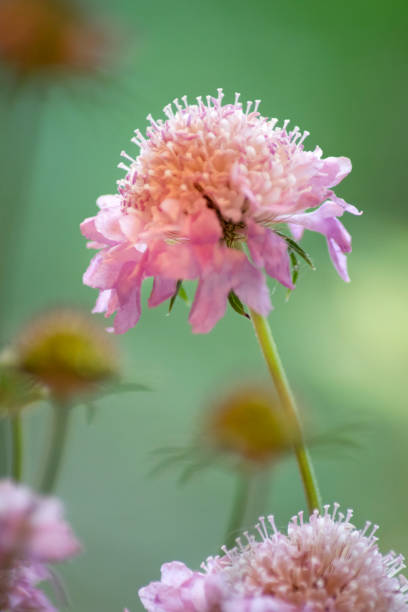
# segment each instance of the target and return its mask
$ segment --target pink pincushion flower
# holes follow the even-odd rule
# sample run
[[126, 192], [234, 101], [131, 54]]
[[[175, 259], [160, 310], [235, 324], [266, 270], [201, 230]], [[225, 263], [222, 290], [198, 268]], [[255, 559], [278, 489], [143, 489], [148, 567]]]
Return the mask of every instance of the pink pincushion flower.
[[51, 574], [44, 564], [67, 560], [80, 551], [80, 546], [68, 524], [64, 521], [62, 505], [57, 499], [37, 497], [26, 486], [16, 485], [9, 481], [0, 481], [0, 609], [6, 609], [12, 612], [22, 612], [33, 610], [40, 612], [52, 612], [56, 610], [42, 592], [36, 588], [38, 582], [51, 578]]
[[[99, 250], [84, 276], [84, 283], [101, 291], [94, 310], [109, 316], [115, 312], [114, 331], [121, 334], [136, 324], [140, 316], [140, 295], [142, 282], [147, 277], [155, 278], [148, 306], [153, 307], [174, 296], [179, 280], [198, 279], [198, 287], [190, 314], [193, 332], [208, 332], [223, 315], [231, 291], [256, 312], [265, 315], [272, 309], [262, 270], [288, 288], [293, 288], [287, 240], [274, 230], [286, 223], [298, 240], [305, 228], [322, 233], [326, 238], [333, 263], [343, 279], [349, 281], [345, 254], [351, 251], [351, 238], [338, 219], [346, 211], [359, 215], [356, 208], [335, 195], [331, 188], [339, 183], [351, 170], [351, 162], [345, 157], [322, 159], [322, 150], [305, 151], [303, 145], [307, 132], [301, 133], [298, 127], [288, 131], [288, 120], [279, 128], [276, 119], [269, 120], [258, 113], [259, 101], [249, 102], [244, 110], [237, 93], [234, 104], [222, 105], [223, 93], [219, 89], [217, 98], [208, 96], [206, 104], [199, 97], [196, 104], [189, 105], [186, 98], [165, 107], [166, 121], [156, 121], [150, 116], [146, 139], [138, 129], [133, 140], [141, 149], [135, 160], [123, 152], [130, 165], [119, 164], [127, 173], [118, 183], [119, 194], [99, 197], [98, 204], [100, 210], [96, 216], [85, 220], [81, 226], [82, 233], [90, 240], [89, 246]], [[249, 255], [240, 247], [247, 243]]]
[[404, 558], [392, 552], [387, 555], [380, 554], [375, 535], [376, 527], [367, 522], [363, 530], [357, 530], [350, 522], [352, 511], [348, 511], [346, 516], [338, 513], [338, 504], [330, 515], [328, 505], [322, 515], [315, 511], [308, 522], [304, 521], [302, 511], [289, 523], [287, 535], [278, 531], [272, 515], [266, 520], [262, 517], [256, 528], [261, 539], [245, 533], [246, 544], [238, 537], [238, 546], [232, 550], [225, 549], [222, 557], [209, 558], [203, 566], [203, 572], [193, 572], [177, 561], [162, 567], [162, 579], [138, 591], [143, 604], [149, 612], [368, 612], [408, 612], [408, 584], [405, 578], [397, 575], [404, 566]]

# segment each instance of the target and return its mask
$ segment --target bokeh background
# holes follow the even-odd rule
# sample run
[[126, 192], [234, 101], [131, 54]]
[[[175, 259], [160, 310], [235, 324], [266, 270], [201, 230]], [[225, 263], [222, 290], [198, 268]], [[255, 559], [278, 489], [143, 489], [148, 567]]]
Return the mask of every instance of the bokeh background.
[[[77, 304], [89, 311], [97, 294], [80, 283], [91, 254], [77, 228], [83, 218], [94, 214], [97, 195], [115, 192], [120, 150], [136, 151], [129, 141], [136, 126], [144, 130], [148, 112], [159, 117], [163, 106], [177, 96], [212, 94], [222, 86], [228, 100], [239, 90], [244, 99], [262, 98], [262, 114], [290, 120], [311, 133], [306, 146], [321, 145], [325, 155], [346, 155], [353, 161], [353, 171], [336, 192], [365, 211], [363, 217], [343, 219], [353, 236], [353, 253], [348, 257], [352, 282], [344, 285], [331, 266], [323, 237], [309, 233], [303, 242], [318, 267], [314, 273], [303, 267], [296, 291], [287, 303], [283, 292], [271, 283], [275, 308], [270, 318], [289, 375], [307, 419], [319, 432], [347, 431], [351, 444], [311, 448], [325, 501], [355, 507], [357, 524], [368, 518], [380, 524], [381, 547], [408, 553], [407, 511], [408, 423], [407, 399], [408, 323], [406, 180], [407, 43], [408, 9], [405, 1], [304, 2], [300, 0], [174, 0], [95, 1], [85, 4], [115, 30], [116, 59], [100, 74], [36, 84], [32, 81], [12, 88], [3, 63], [1, 94], [1, 182], [2, 236], [7, 235], [9, 247], [1, 292], [3, 317], [2, 342], [8, 341], [31, 315], [53, 304]], [[154, 449], [187, 444], [206, 405], [215, 395], [245, 379], [268, 380], [249, 322], [230, 311], [208, 336], [192, 336], [187, 320], [187, 310], [181, 300], [167, 318], [165, 306], [149, 311], [146, 307], [137, 328], [119, 338], [124, 380], [148, 384], [152, 391], [109, 397], [99, 401], [96, 417], [89, 425], [84, 410], [76, 408], [69, 447], [57, 491], [66, 501], [69, 516], [86, 549], [79, 559], [62, 569], [75, 612], [141, 610], [136, 590], [159, 575], [159, 566], [166, 560], [179, 559], [194, 567], [222, 544], [232, 499], [235, 475], [217, 469], [208, 470], [184, 486], [177, 485], [177, 469], [151, 479]], [[281, 526], [305, 504], [294, 461], [287, 459], [272, 472], [266, 512], [274, 512]], [[33, 483], [47, 432], [48, 407], [44, 403], [31, 411], [26, 422], [29, 447], [26, 468], [28, 480]]]

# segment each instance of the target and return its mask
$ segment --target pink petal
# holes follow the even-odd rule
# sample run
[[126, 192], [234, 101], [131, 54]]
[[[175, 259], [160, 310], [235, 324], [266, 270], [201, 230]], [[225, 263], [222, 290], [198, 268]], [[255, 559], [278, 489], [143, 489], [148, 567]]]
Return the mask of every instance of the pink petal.
[[95, 221], [96, 217], [92, 217], [84, 220], [80, 225], [80, 230], [83, 235], [90, 240], [94, 242], [98, 243], [102, 246], [108, 245], [112, 245], [115, 243], [109, 240], [103, 235], [99, 232], [97, 230], [95, 226]]
[[94, 313], [105, 313], [105, 317], [111, 316], [116, 309], [117, 309], [119, 305], [116, 292], [117, 291], [108, 289], [108, 290], [101, 290], [97, 299], [94, 307], [92, 311]]
[[101, 209], [112, 208], [119, 208], [121, 204], [122, 199], [119, 195], [115, 194], [115, 195], [108, 194], [106, 195], [99, 196], [96, 202], [98, 207]]
[[100, 252], [91, 260], [90, 264], [83, 277], [84, 284], [99, 289], [109, 289], [113, 288], [117, 280], [123, 265], [128, 261], [138, 262], [143, 255], [133, 247], [125, 245], [119, 245], [114, 247], [108, 248]]
[[139, 262], [129, 261], [123, 265], [119, 276], [115, 284], [116, 293], [119, 303], [118, 312], [114, 321], [114, 332], [118, 334], [124, 333], [137, 324], [141, 314], [141, 287], [145, 272], [145, 264], [148, 254], [146, 252], [142, 257]]
[[160, 582], [152, 582], [147, 586], [140, 589], [138, 593], [141, 601], [145, 609], [149, 612], [183, 612], [184, 609], [189, 612], [187, 608], [183, 608], [183, 603], [180, 598], [180, 594], [178, 589], [164, 584]]
[[342, 251], [339, 245], [332, 239], [327, 239], [328, 247], [330, 256], [334, 266], [342, 279], [346, 282], [350, 282], [350, 278], [348, 274], [347, 265], [347, 260], [346, 256]]
[[222, 230], [220, 224], [214, 211], [209, 209], [204, 209], [203, 211], [191, 218], [189, 237], [191, 242], [196, 245], [213, 244], [219, 241], [222, 236]]
[[245, 258], [240, 266], [232, 288], [243, 303], [253, 309], [259, 314], [263, 316], [267, 316], [272, 308], [269, 291], [263, 275], [261, 271], [257, 269]]
[[149, 260], [146, 273], [147, 276], [158, 276], [169, 279], [193, 279], [197, 277], [199, 273], [198, 263], [194, 255], [191, 245], [183, 244], [168, 244], [163, 241], [159, 241], [150, 252]]
[[224, 314], [227, 306], [227, 297], [231, 288], [231, 282], [227, 283], [225, 278], [221, 275], [215, 273], [208, 275], [199, 281], [193, 304], [190, 311], [189, 320], [192, 326], [193, 333], [206, 333], [210, 331]]
[[323, 160], [323, 166], [320, 172], [327, 175], [325, 178], [325, 185], [328, 187], [332, 187], [338, 184], [350, 173], [352, 169], [352, 165], [350, 160], [346, 157], [329, 157]]
[[159, 304], [173, 296], [176, 290], [177, 281], [174, 279], [167, 279], [159, 277], [155, 277], [154, 279], [152, 291], [148, 301], [148, 304], [150, 308], [158, 306]]
[[336, 202], [329, 200], [323, 204], [317, 209], [309, 213], [294, 215], [291, 217], [290, 224], [291, 229], [297, 225], [310, 230], [323, 234], [327, 240], [330, 256], [335, 267], [341, 278], [347, 282], [350, 281], [347, 270], [347, 263], [345, 253], [351, 252], [351, 237], [349, 233], [337, 218], [343, 214], [346, 208], [342, 203], [348, 206], [344, 201]]
[[194, 572], [183, 563], [178, 561], [175, 561], [163, 564], [161, 568], [161, 581], [165, 584], [170, 586], [179, 587], [186, 581], [192, 577]]
[[123, 234], [126, 239], [132, 243], [136, 243], [140, 241], [140, 235], [143, 228], [143, 223], [139, 215], [132, 212], [134, 211], [130, 211], [126, 214], [121, 214], [119, 221], [120, 230]]
[[253, 223], [248, 227], [248, 245], [252, 259], [257, 267], [264, 267], [269, 276], [276, 279], [282, 284], [290, 289], [294, 288], [292, 281], [290, 270], [290, 261], [285, 240], [269, 229]]
[[95, 219], [95, 229], [107, 239], [114, 242], [121, 242], [125, 239], [120, 225], [120, 220], [123, 215], [119, 209], [113, 209], [108, 208], [100, 210]]

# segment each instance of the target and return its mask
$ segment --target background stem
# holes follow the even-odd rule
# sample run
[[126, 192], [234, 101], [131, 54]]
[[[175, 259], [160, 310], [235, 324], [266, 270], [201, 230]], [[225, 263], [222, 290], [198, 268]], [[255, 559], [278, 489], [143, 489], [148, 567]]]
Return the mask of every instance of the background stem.
[[23, 471], [23, 434], [22, 419], [21, 415], [16, 415], [11, 418], [12, 446], [12, 476], [15, 481], [19, 483], [22, 479]]
[[252, 320], [259, 343], [282, 405], [295, 430], [296, 442], [294, 449], [302, 480], [309, 511], [311, 513], [315, 509], [321, 511], [322, 507], [320, 495], [316, 478], [310, 456], [306, 447], [304, 437], [301, 421], [292, 392], [281, 361], [279, 355], [277, 347], [272, 335], [267, 319], [252, 310], [250, 310]]
[[50, 493], [54, 491], [61, 465], [63, 457], [67, 439], [70, 411], [71, 407], [64, 403], [55, 402], [52, 407], [53, 411], [52, 417], [52, 429], [49, 444], [49, 449], [46, 458], [44, 471], [40, 483], [40, 491], [44, 493]]

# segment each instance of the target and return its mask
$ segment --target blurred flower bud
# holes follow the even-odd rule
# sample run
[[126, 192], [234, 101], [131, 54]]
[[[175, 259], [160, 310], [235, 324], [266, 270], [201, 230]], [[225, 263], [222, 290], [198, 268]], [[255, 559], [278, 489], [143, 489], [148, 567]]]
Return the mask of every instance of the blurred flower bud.
[[118, 367], [116, 351], [110, 336], [82, 312], [72, 309], [55, 309], [41, 315], [32, 321], [21, 333], [14, 346], [16, 366], [21, 370], [47, 386], [54, 397], [67, 400], [75, 394], [96, 391], [99, 385], [115, 377]]
[[104, 64], [110, 44], [109, 35], [101, 26], [91, 20], [74, 4], [65, 0], [3, 0], [0, 4], [0, 58], [12, 71], [21, 75], [34, 74], [49, 71], [93, 72]]
[[0, 366], [0, 417], [5, 416], [13, 416], [29, 405], [35, 402], [47, 398], [47, 393], [46, 388], [34, 380], [31, 376], [19, 371], [15, 368], [8, 366]]
[[277, 400], [268, 388], [246, 386], [237, 389], [215, 404], [207, 417], [205, 432], [208, 444], [217, 450], [231, 453], [246, 462], [264, 465], [275, 460], [291, 448], [296, 441], [296, 435], [294, 427], [289, 423]]

